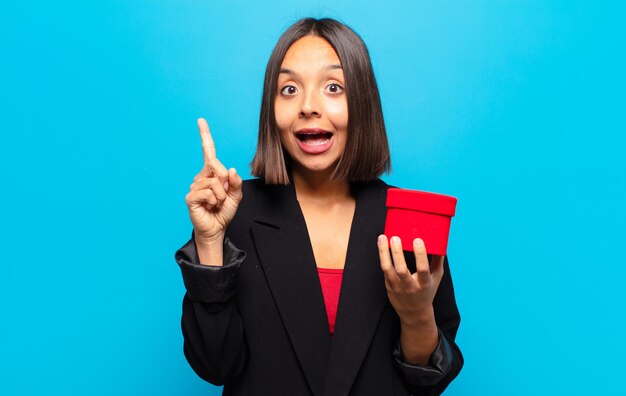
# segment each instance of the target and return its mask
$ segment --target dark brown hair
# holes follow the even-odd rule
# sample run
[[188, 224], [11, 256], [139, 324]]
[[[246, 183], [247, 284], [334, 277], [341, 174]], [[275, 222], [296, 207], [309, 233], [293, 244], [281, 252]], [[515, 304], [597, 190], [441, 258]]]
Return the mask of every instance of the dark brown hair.
[[256, 153], [250, 165], [254, 176], [259, 177], [269, 184], [289, 184], [289, 169], [291, 159], [282, 147], [274, 112], [274, 105], [280, 68], [285, 54], [293, 43], [304, 36], [311, 35], [322, 37], [333, 47], [339, 58], [344, 72], [348, 110], [348, 130], [346, 146], [332, 175], [332, 179], [345, 179], [349, 181], [368, 181], [376, 179], [385, 171], [389, 172], [391, 168], [390, 156], [379, 93], [366, 45], [358, 35], [347, 26], [333, 19], [325, 19], [303, 18], [287, 29], [279, 39], [271, 55], [266, 68], [260, 116], [257, 148]]

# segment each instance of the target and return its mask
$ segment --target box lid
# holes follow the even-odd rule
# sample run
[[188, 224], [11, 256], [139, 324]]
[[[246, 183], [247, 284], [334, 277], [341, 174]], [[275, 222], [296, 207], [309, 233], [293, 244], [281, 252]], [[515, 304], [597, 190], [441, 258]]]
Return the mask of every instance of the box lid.
[[451, 217], [455, 215], [455, 211], [457, 200], [455, 197], [436, 193], [422, 191], [393, 188], [388, 188], [387, 193], [386, 207], [391, 208], [399, 208], [409, 210], [413, 210], [443, 215]]

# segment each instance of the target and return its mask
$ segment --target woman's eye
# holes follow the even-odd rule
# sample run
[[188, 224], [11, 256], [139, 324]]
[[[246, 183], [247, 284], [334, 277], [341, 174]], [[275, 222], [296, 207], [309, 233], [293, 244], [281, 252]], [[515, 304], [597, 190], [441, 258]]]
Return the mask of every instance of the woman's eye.
[[327, 90], [331, 93], [335, 94], [343, 92], [343, 87], [338, 84], [334, 83], [327, 85]]
[[288, 86], [283, 87], [280, 92], [284, 95], [294, 95], [297, 91], [296, 87], [292, 85], [288, 85]]

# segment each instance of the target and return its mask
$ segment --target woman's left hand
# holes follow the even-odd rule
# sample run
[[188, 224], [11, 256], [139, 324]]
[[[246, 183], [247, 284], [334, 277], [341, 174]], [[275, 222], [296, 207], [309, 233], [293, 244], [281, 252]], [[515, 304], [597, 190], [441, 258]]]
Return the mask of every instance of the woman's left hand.
[[429, 264], [423, 239], [416, 238], [413, 242], [413, 247], [416, 260], [416, 272], [411, 274], [405, 262], [400, 237], [392, 237], [390, 247], [386, 235], [379, 235], [378, 240], [378, 247], [381, 267], [385, 277], [385, 283], [389, 300], [399, 316], [401, 323], [412, 326], [430, 318], [435, 319], [432, 305], [434, 297], [441, 281], [444, 271], [444, 256], [433, 255], [431, 264]]

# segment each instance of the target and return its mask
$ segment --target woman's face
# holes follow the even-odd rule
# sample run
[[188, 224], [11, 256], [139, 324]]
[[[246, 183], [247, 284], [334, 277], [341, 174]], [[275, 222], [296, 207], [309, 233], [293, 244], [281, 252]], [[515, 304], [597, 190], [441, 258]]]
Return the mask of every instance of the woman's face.
[[287, 52], [282, 63], [277, 85], [277, 92], [275, 102], [275, 119], [280, 132], [281, 142], [293, 161], [294, 171], [332, 172], [346, 146], [348, 121], [348, 106], [344, 89], [345, 85], [344, 75], [339, 58], [333, 48], [325, 39], [315, 36], [305, 36], [294, 42]]

